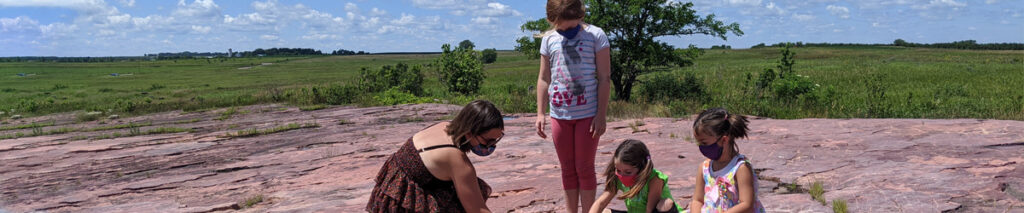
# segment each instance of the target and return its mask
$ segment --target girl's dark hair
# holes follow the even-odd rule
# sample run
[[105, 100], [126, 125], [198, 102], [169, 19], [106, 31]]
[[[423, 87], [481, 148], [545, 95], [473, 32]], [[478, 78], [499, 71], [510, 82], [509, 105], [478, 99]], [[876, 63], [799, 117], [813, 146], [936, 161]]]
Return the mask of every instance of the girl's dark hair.
[[455, 117], [445, 129], [446, 134], [451, 137], [452, 140], [459, 149], [465, 152], [470, 150], [470, 146], [466, 145], [469, 141], [467, 135], [481, 135], [493, 129], [504, 127], [502, 114], [491, 102], [484, 100], [475, 100], [464, 107]]
[[606, 181], [605, 191], [610, 191], [617, 190], [617, 183], [619, 182], [616, 175], [615, 161], [617, 160], [622, 163], [630, 165], [641, 170], [637, 174], [636, 182], [630, 190], [619, 196], [617, 198], [621, 200], [631, 198], [639, 194], [643, 186], [647, 184], [653, 172], [653, 163], [650, 159], [650, 153], [644, 143], [638, 140], [629, 139], [620, 143], [614, 154], [605, 171]]
[[712, 109], [707, 109], [700, 113], [694, 122], [693, 127], [695, 133], [709, 134], [716, 137], [723, 136], [729, 136], [732, 144], [733, 151], [738, 152], [738, 148], [736, 144], [733, 140], [747, 137], [748, 132], [749, 130], [747, 117], [739, 114], [730, 114], [725, 108], [710, 108]]

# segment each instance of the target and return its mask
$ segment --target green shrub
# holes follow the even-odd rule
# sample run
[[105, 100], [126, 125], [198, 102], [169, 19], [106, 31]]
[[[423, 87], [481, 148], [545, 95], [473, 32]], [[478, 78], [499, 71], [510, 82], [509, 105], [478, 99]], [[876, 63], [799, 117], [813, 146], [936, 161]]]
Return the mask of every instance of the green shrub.
[[802, 95], [812, 92], [813, 90], [819, 86], [812, 81], [811, 81], [809, 77], [800, 75], [790, 75], [784, 78], [781, 78], [773, 82], [773, 89], [774, 93], [777, 98], [788, 99], [794, 99], [799, 97]]
[[496, 49], [491, 48], [489, 49], [484, 49], [481, 54], [482, 56], [481, 58], [483, 63], [488, 64], [493, 63], [495, 62], [497, 58], [497, 54]]
[[338, 105], [354, 103], [357, 98], [364, 93], [357, 86], [341, 85], [332, 85], [328, 86], [314, 86], [307, 88], [303, 88], [285, 93], [281, 98], [288, 98], [293, 104], [310, 105], [323, 104]]
[[690, 72], [675, 73], [671, 72], [657, 72], [643, 76], [643, 83], [638, 86], [639, 93], [647, 102], [662, 102], [667, 103], [673, 100], [702, 100], [707, 98], [707, 88], [703, 81], [697, 77], [694, 73]]
[[373, 97], [376, 102], [382, 105], [412, 104], [427, 103], [431, 100], [428, 98], [424, 98], [418, 97], [412, 94], [401, 91], [395, 88], [393, 88], [377, 94]]
[[833, 200], [832, 204], [832, 208], [834, 213], [846, 213], [847, 211], [847, 204], [845, 200], [844, 200], [838, 199], [840, 200]]
[[813, 199], [819, 202], [823, 205], [826, 205], [826, 202], [824, 196], [823, 198], [824, 191], [822, 182], [818, 181], [817, 181], [812, 184], [812, 185], [810, 190], [808, 191], [810, 195], [811, 195]]
[[35, 112], [39, 110], [40, 108], [40, 104], [39, 104], [33, 100], [29, 99], [21, 99], [17, 107], [18, 111], [29, 112]]
[[423, 81], [422, 66], [416, 65], [411, 67], [403, 63], [400, 63], [394, 66], [386, 65], [377, 70], [368, 69], [364, 67], [360, 72], [359, 86], [363, 91], [370, 92], [378, 92], [387, 90], [391, 88], [397, 88], [402, 91], [418, 95], [423, 94]]
[[478, 58], [476, 51], [459, 48], [452, 51], [449, 44], [442, 45], [442, 46], [442, 54], [435, 62], [435, 66], [437, 67], [440, 81], [450, 92], [455, 92], [463, 94], [471, 94], [479, 91], [481, 83], [485, 77], [482, 66], [482, 62]]
[[125, 99], [118, 99], [115, 103], [115, 108], [120, 111], [123, 112], [134, 112], [137, 107], [137, 106], [133, 101]]

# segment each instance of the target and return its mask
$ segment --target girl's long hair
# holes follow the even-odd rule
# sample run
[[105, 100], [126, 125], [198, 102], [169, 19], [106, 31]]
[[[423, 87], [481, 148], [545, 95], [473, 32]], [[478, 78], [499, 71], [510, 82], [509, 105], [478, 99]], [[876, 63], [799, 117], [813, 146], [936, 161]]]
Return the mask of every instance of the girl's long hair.
[[[580, 19], [585, 16], [586, 10], [582, 0], [548, 0], [546, 6], [546, 19], [550, 25], [549, 29], [534, 35], [535, 38], [541, 38], [548, 34], [552, 33], [557, 28], [556, 23], [560, 20], [571, 20]], [[583, 23], [580, 23], [584, 26], [587, 26]]]
[[628, 199], [638, 195], [643, 187], [646, 186], [654, 172], [653, 163], [650, 159], [650, 152], [642, 142], [637, 140], [629, 139], [619, 144], [605, 171], [606, 181], [605, 191], [617, 190], [617, 183], [620, 182], [615, 174], [616, 170], [615, 165], [616, 159], [621, 163], [627, 164], [640, 169], [637, 175], [636, 183], [628, 191], [617, 197], [620, 200]]

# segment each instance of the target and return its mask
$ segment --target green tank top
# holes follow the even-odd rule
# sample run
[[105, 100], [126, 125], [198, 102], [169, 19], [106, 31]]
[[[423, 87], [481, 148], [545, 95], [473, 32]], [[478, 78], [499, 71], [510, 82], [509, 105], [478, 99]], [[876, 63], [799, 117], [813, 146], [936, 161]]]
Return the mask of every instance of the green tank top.
[[[631, 198], [624, 200], [627, 207], [627, 212], [632, 213], [645, 213], [647, 206], [648, 185], [644, 185], [639, 194]], [[668, 184], [668, 176], [661, 172], [656, 169], [654, 169], [651, 179], [656, 177], [660, 179], [665, 183], [662, 189], [660, 198], [672, 198]], [[618, 190], [622, 193], [629, 191], [632, 187], [627, 187], [620, 182], [616, 178], [616, 185]], [[681, 205], [677, 204], [676, 203], [677, 211], [682, 212]], [[647, 182], [650, 183], [650, 180]]]

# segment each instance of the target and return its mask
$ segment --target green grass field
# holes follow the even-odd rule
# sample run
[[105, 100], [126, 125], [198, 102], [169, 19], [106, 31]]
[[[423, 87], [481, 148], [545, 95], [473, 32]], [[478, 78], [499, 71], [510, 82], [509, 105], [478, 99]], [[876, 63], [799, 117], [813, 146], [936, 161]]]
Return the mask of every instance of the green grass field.
[[[876, 47], [862, 48], [809, 48], [797, 48], [795, 71], [820, 85], [819, 90], [832, 90], [831, 94], [814, 100], [755, 98], [746, 79], [749, 73], [755, 77], [765, 68], [774, 67], [780, 56], [777, 48], [741, 50], [710, 50], [692, 66], [668, 71], [695, 73], [704, 84], [709, 95], [704, 100], [667, 100], [655, 103], [613, 102], [609, 115], [615, 118], [653, 116], [680, 116], [697, 112], [707, 107], [722, 106], [736, 112], [775, 118], [851, 118], [864, 117], [1024, 119], [1024, 51], [988, 51]], [[305, 101], [275, 98], [277, 94], [318, 86], [356, 84], [361, 67], [375, 68], [398, 63], [427, 64], [439, 55], [362, 55], [322, 57], [205, 59], [102, 63], [0, 63], [0, 111], [4, 112], [0, 119], [9, 120], [12, 115], [35, 116], [53, 113], [99, 111], [116, 114], [140, 114], [182, 109], [187, 111], [275, 102], [306, 106]], [[479, 94], [465, 96], [448, 93], [438, 82], [437, 75], [432, 71], [425, 71], [423, 101], [463, 104], [475, 99], [491, 100], [507, 113], [535, 112], [535, 99], [530, 87], [535, 85], [539, 62], [512, 52], [501, 51], [497, 63], [485, 65], [486, 79]], [[371, 98], [358, 97], [357, 105], [380, 105]]]

